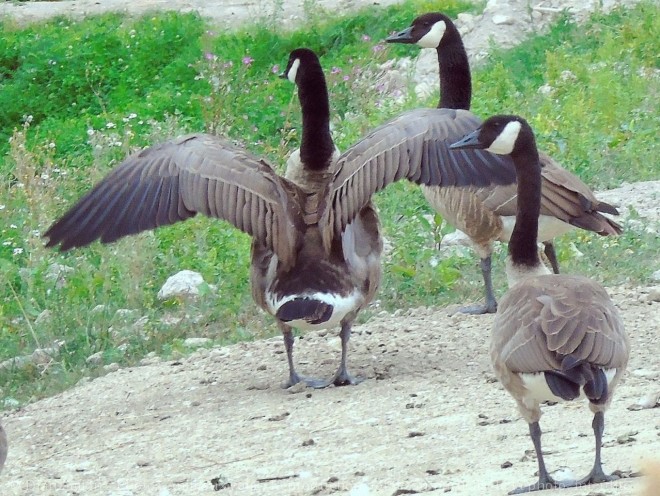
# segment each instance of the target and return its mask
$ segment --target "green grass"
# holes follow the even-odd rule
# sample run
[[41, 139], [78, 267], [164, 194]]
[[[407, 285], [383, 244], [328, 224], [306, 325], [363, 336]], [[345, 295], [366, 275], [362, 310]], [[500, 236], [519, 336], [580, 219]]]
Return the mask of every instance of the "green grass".
[[[50, 365], [0, 371], [1, 394], [25, 402], [63, 389], [83, 376], [103, 373], [84, 361], [91, 354], [102, 351], [104, 363], [134, 364], [150, 352], [169, 357], [188, 352], [182, 342], [188, 336], [206, 336], [221, 344], [276, 334], [272, 320], [260, 314], [251, 300], [248, 278], [249, 238], [226, 224], [201, 217], [105, 246], [97, 244], [65, 254], [44, 249], [40, 235], [59, 214], [130, 151], [181, 132], [204, 129], [231, 136], [279, 166], [299, 141], [300, 116], [293, 85], [276, 77], [293, 47], [308, 46], [320, 54], [328, 77], [336, 141], [343, 150], [365, 132], [408, 107], [436, 105], [437, 95], [422, 103], [411, 96], [398, 105], [389, 94], [373, 89], [380, 63], [391, 58], [418, 54], [415, 47], [378, 43], [391, 31], [405, 27], [419, 11], [441, 8], [452, 16], [464, 9], [458, 2], [414, 4], [410, 2], [386, 9], [368, 9], [349, 17], [322, 19], [310, 9], [307, 29], [284, 33], [275, 31], [271, 20], [234, 33], [213, 34], [198, 16], [165, 13], [134, 20], [112, 14], [79, 21], [59, 19], [23, 29], [4, 23], [0, 40], [0, 229], [0, 362], [61, 341], [61, 353]], [[546, 35], [534, 38], [513, 50], [497, 52], [474, 75], [473, 110], [480, 115], [511, 111], [529, 117], [543, 148], [595, 188], [617, 186], [624, 181], [658, 179], [660, 59], [660, 9], [647, 2], [631, 10], [599, 15], [580, 28], [562, 20]], [[450, 227], [438, 228], [424, 216], [433, 214], [416, 186], [399, 182], [377, 196], [385, 233], [393, 246], [384, 267], [384, 281], [378, 297], [380, 309], [450, 304], [482, 298], [482, 284], [476, 257], [439, 258], [435, 246]], [[578, 231], [556, 241], [565, 271], [586, 273], [608, 284], [644, 281], [660, 249], [656, 236], [630, 230], [614, 241]], [[195, 303], [157, 301], [156, 293], [167, 277], [181, 269], [198, 270], [217, 291], [209, 291]], [[495, 255], [495, 284], [500, 294], [504, 291], [503, 249]], [[55, 263], [73, 268], [60, 279], [50, 274]], [[132, 316], [117, 314], [118, 309], [134, 309]], [[543, 84], [552, 87], [549, 94], [538, 92]], [[586, 256], [575, 258], [572, 244]]]

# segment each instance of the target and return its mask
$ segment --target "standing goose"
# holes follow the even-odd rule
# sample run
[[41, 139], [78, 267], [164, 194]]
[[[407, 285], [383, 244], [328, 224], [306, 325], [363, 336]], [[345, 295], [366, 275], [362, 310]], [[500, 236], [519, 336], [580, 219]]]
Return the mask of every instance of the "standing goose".
[[[481, 259], [481, 268], [485, 286], [485, 304], [466, 307], [460, 310], [467, 313], [494, 313], [497, 309], [491, 278], [491, 258], [494, 240], [508, 242], [512, 232], [517, 206], [515, 185], [493, 185], [482, 188], [440, 188], [423, 185], [422, 191], [431, 205], [446, 221], [467, 234]], [[546, 254], [556, 274], [560, 271], [551, 239], [576, 227], [596, 232], [602, 235], [615, 235], [621, 232], [620, 225], [603, 216], [600, 212], [618, 215], [616, 208], [597, 199], [589, 188], [577, 177], [564, 169], [546, 154], [540, 154], [543, 166], [542, 179], [541, 215], [539, 223], [538, 239], [544, 242]], [[410, 27], [387, 38], [386, 42], [395, 43], [416, 44], [424, 48], [435, 48], [438, 56], [440, 79], [440, 100], [437, 107], [469, 110], [471, 102], [471, 77], [468, 59], [460, 34], [452, 21], [442, 13], [429, 13], [416, 18]], [[508, 161], [508, 167], [513, 170], [513, 163]]]
[[[371, 301], [379, 284], [382, 243], [377, 215], [370, 203], [372, 195], [393, 182], [404, 178], [419, 184], [462, 186], [484, 186], [492, 182], [512, 184], [516, 173], [510, 173], [487, 152], [477, 150], [452, 154], [448, 145], [478, 125], [478, 120], [462, 110], [423, 109], [407, 112], [374, 130], [334, 161], [335, 150], [329, 131], [329, 106], [325, 80], [316, 56], [307, 49], [291, 53], [285, 74], [297, 83], [303, 118], [303, 137], [298, 160], [292, 159], [285, 177], [278, 176], [267, 162], [217, 136], [193, 134], [173, 139], [133, 154], [112, 171], [47, 230], [48, 248], [58, 245], [62, 251], [89, 244], [97, 239], [106, 244], [128, 235], [185, 220], [199, 213], [226, 221], [252, 237], [251, 283], [253, 297], [258, 306], [274, 317], [283, 333], [289, 368], [285, 388], [303, 380], [310, 386], [353, 384], [357, 381], [347, 372], [346, 359], [351, 326], [358, 312]], [[317, 329], [341, 326], [342, 350], [341, 364], [331, 382], [299, 377], [294, 367], [292, 328]]]
[[[495, 373], [504, 387], [514, 398], [522, 415], [527, 422], [538, 460], [539, 481], [535, 484], [517, 489], [508, 494], [516, 494], [553, 487], [566, 487], [610, 481], [616, 478], [604, 474], [601, 464], [601, 447], [604, 424], [604, 412], [610, 404], [614, 391], [626, 367], [629, 356], [629, 344], [619, 313], [603, 287], [590, 279], [580, 276], [551, 274], [539, 258], [537, 240], [542, 185], [541, 176], [542, 165], [536, 146], [533, 131], [525, 120], [516, 116], [495, 116], [486, 120], [481, 127], [451, 147], [457, 149], [486, 149], [494, 153], [510, 155], [515, 165], [518, 179], [517, 189], [519, 207], [510, 241], [506, 272], [510, 288], [501, 300], [493, 325], [490, 352]], [[590, 408], [594, 415], [592, 424], [596, 442], [594, 467], [584, 479], [573, 481], [556, 481], [549, 474], [545, 466], [541, 447], [540, 402], [577, 399], [583, 394], [588, 399]]]

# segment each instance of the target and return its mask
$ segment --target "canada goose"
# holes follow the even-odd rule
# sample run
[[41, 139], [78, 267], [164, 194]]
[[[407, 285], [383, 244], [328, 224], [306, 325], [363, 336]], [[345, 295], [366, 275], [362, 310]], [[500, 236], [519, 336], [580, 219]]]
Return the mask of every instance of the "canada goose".
[[[492, 185], [482, 188], [438, 188], [422, 184], [423, 193], [431, 205], [446, 221], [467, 234], [481, 259], [480, 264], [485, 285], [485, 305], [472, 305], [460, 310], [466, 313], [493, 313], [498, 309], [491, 278], [491, 258], [494, 240], [508, 242], [512, 232], [516, 211], [516, 185]], [[541, 212], [538, 237], [545, 244], [545, 252], [555, 273], [560, 273], [552, 239], [576, 227], [596, 232], [602, 235], [615, 235], [621, 232], [620, 225], [603, 216], [600, 212], [618, 215], [616, 208], [597, 199], [589, 188], [577, 177], [564, 169], [547, 155], [541, 154], [543, 169]], [[429, 13], [416, 18], [410, 27], [387, 38], [386, 42], [395, 43], [416, 44], [423, 48], [435, 48], [438, 56], [440, 79], [440, 99], [438, 107], [469, 110], [471, 102], [471, 77], [468, 59], [460, 34], [451, 19], [440, 13]], [[509, 161], [508, 165], [513, 171], [513, 164]]]
[[[200, 213], [227, 221], [253, 237], [251, 269], [252, 296], [257, 304], [274, 317], [283, 333], [289, 368], [288, 387], [302, 380], [315, 387], [356, 383], [346, 368], [347, 347], [352, 323], [358, 313], [373, 297], [380, 279], [379, 263], [382, 246], [377, 215], [370, 203], [371, 195], [393, 182], [405, 178], [416, 183], [457, 186], [515, 182], [515, 176], [481, 150], [450, 154], [449, 145], [479, 123], [463, 110], [441, 109], [421, 109], [407, 112], [374, 130], [333, 161], [334, 147], [329, 131], [328, 97], [321, 66], [310, 58], [308, 51], [292, 52], [285, 73], [296, 82], [303, 115], [303, 136], [300, 153], [303, 162], [289, 161], [288, 179], [277, 175], [268, 163], [222, 138], [205, 134], [192, 134], [158, 144], [128, 157], [47, 230], [48, 247], [59, 245], [62, 251], [86, 245], [99, 238], [104, 244], [138, 232], [181, 221]], [[296, 373], [292, 358], [293, 338], [291, 328], [318, 329], [341, 325], [342, 362], [331, 382], [302, 378]]]
[[8, 443], [6, 433], [2, 425], [0, 423], [0, 474], [2, 471], [7, 457], [8, 449]]
[[[532, 129], [524, 119], [516, 116], [495, 116], [488, 119], [475, 131], [453, 145], [454, 149], [477, 148], [511, 156], [515, 164], [518, 180], [517, 188], [519, 203], [512, 235], [508, 245], [507, 274], [510, 288], [501, 300], [493, 325], [490, 353], [495, 373], [504, 387], [515, 399], [522, 415], [528, 423], [539, 465], [539, 479], [536, 484], [516, 489], [509, 495], [553, 487], [565, 487], [609, 481], [617, 478], [603, 474], [600, 454], [604, 422], [604, 412], [610, 404], [614, 391], [626, 367], [629, 356], [629, 343], [619, 314], [603, 286], [583, 276], [551, 274], [539, 258], [537, 247], [538, 224], [541, 207], [541, 163]], [[594, 416], [592, 424], [596, 441], [595, 460], [592, 470], [584, 479], [573, 481], [556, 481], [549, 474], [545, 466], [541, 447], [540, 402], [576, 399], [581, 396], [580, 388], [587, 398]]]

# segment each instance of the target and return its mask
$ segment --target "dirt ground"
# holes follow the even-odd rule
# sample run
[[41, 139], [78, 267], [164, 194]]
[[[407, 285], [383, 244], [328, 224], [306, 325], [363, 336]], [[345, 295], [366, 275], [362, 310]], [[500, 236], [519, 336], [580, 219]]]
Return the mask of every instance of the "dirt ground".
[[[378, 317], [355, 329], [349, 360], [353, 372], [368, 379], [359, 386], [290, 392], [279, 387], [287, 371], [281, 338], [194, 352], [188, 359], [120, 370], [5, 415], [4, 422], [12, 443], [6, 470], [0, 479], [2, 496], [51, 495], [165, 496], [214, 494], [212, 479], [231, 485], [219, 493], [230, 495], [319, 495], [335, 493], [355, 496], [427, 493], [461, 495], [498, 495], [534, 480], [536, 465], [526, 424], [518, 415], [512, 399], [493, 379], [486, 349], [493, 316], [449, 315], [448, 309], [417, 309]], [[660, 419], [657, 409], [628, 410], [643, 397], [660, 394], [660, 346], [656, 335], [660, 324], [660, 303], [650, 303], [643, 288], [609, 288], [622, 312], [633, 350], [628, 373], [606, 416], [603, 456], [606, 471], [638, 472], [660, 450]], [[591, 467], [593, 452], [591, 416], [585, 404], [568, 403], [545, 407], [542, 425], [549, 469], [568, 467], [579, 477]], [[330, 377], [338, 361], [340, 342], [335, 333], [309, 333], [295, 343], [300, 371]], [[588, 488], [548, 491], [544, 494], [639, 496], [643, 477]]]
[[[16, 411], [4, 413], [2, 421], [10, 438], [10, 454], [0, 481], [0, 496], [53, 495], [155, 496], [216, 494], [227, 495], [314, 495], [387, 496], [421, 493], [461, 495], [499, 495], [535, 480], [536, 462], [526, 426], [507, 393], [494, 381], [486, 349], [493, 316], [450, 315], [450, 309], [417, 309], [379, 316], [354, 330], [349, 358], [351, 371], [368, 379], [356, 387], [285, 391], [279, 387], [288, 370], [281, 338], [200, 351], [183, 360], [122, 369]], [[639, 472], [652, 458], [660, 458], [660, 409], [638, 409], [638, 403], [656, 404], [660, 391], [660, 304], [649, 295], [658, 288], [607, 288], [621, 310], [633, 350], [627, 374], [606, 417], [603, 456], [605, 471]], [[592, 417], [584, 403], [547, 406], [541, 424], [548, 468], [570, 467], [558, 477], [582, 476], [590, 469], [593, 453]], [[254, 2], [85, 0], [76, 2], [2, 3], [0, 10], [22, 21], [43, 18], [45, 9], [82, 15], [118, 5], [136, 12], [152, 7], [204, 8], [219, 19], [245, 19], [269, 2]], [[326, 333], [309, 333], [295, 342], [299, 371], [326, 377], [335, 372], [341, 344], [334, 330]], [[645, 478], [627, 478], [617, 482], [584, 488], [545, 491], [546, 495], [583, 496], [639, 496], [647, 482]], [[283, 0], [283, 8], [293, 23], [304, 2]], [[367, 5], [375, 2], [338, 1], [321, 3], [341, 7]], [[660, 496], [660, 485], [653, 486], [644, 496]], [[627, 200], [649, 197], [629, 194]], [[509, 0], [520, 7], [524, 0]]]

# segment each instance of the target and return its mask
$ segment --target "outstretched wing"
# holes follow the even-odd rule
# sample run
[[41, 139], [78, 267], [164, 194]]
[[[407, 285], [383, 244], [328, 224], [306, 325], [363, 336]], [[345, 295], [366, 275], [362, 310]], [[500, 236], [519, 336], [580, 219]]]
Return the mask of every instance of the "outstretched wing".
[[336, 172], [321, 206], [322, 226], [326, 221], [332, 226], [335, 235], [341, 232], [344, 228], [370, 200], [372, 195], [396, 180], [407, 179], [418, 184], [437, 186], [485, 186], [491, 184], [511, 184], [516, 182], [515, 168], [509, 157], [498, 156], [482, 150], [450, 150], [449, 145], [478, 127], [481, 121], [467, 110], [442, 109], [418, 109], [407, 112], [382, 125], [342, 154], [338, 160]]
[[274, 251], [283, 262], [291, 261], [300, 242], [298, 228], [303, 223], [300, 203], [303, 195], [294, 184], [277, 175], [267, 163], [221, 138], [205, 134], [193, 134], [164, 142], [132, 155], [111, 172], [44, 233], [49, 239], [47, 247], [59, 245], [61, 250], [84, 246], [97, 239], [104, 243], [112, 242], [122, 237], [187, 219], [198, 213], [226, 220], [242, 231], [248, 233]]

